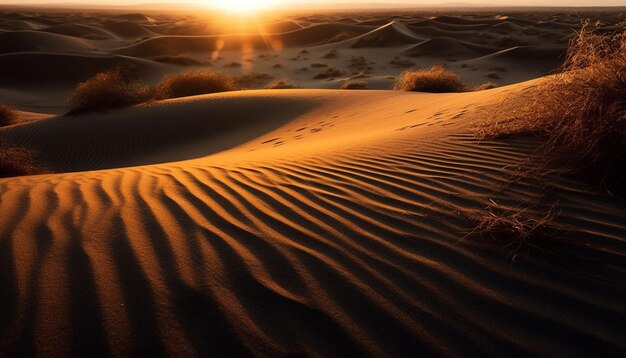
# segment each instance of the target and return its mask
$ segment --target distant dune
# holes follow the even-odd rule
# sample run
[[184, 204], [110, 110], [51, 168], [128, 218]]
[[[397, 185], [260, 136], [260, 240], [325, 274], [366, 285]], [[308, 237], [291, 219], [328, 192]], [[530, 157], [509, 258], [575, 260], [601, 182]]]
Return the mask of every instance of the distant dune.
[[[164, 12], [144, 14], [77, 12], [54, 16], [48, 12], [6, 13], [0, 17], [0, 91], [5, 90], [4, 101], [25, 110], [39, 110], [19, 94], [22, 71], [12, 71], [9, 66], [32, 67], [23, 79], [29, 87], [39, 79], [47, 85], [36, 90], [43, 98], [45, 91], [66, 95], [74, 84], [118, 64], [132, 64], [138, 68], [140, 79], [152, 83], [170, 73], [182, 71], [189, 66], [204, 66], [236, 76], [259, 73], [269, 80], [252, 83], [250, 88], [263, 88], [272, 80], [281, 80], [301, 88], [340, 89], [355, 76], [369, 89], [391, 89], [395, 78], [403, 71], [443, 64], [475, 86], [489, 81], [496, 85], [512, 84], [550, 74], [561, 64], [569, 39], [580, 25], [581, 15], [573, 12], [538, 12], [515, 10], [508, 12], [481, 11], [444, 13], [430, 10], [426, 11], [388, 13], [354, 12], [347, 14], [328, 13], [288, 17], [272, 16], [253, 22], [239, 22], [235, 19], [215, 19]], [[605, 21], [606, 30], [613, 28], [621, 18], [613, 13], [598, 10], [584, 15]], [[336, 76], [319, 75], [311, 65], [324, 65], [335, 70]], [[361, 69], [353, 67], [352, 58], [362, 58], [367, 62]], [[494, 67], [499, 69], [496, 77]]]

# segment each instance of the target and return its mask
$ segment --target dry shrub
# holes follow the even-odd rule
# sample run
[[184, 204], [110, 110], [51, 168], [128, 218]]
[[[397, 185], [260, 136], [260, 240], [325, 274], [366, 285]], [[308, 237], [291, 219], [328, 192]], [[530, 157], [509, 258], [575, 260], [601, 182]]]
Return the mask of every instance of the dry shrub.
[[0, 149], [0, 177], [11, 177], [29, 175], [33, 175], [49, 173], [49, 170], [37, 163], [33, 158], [33, 153], [27, 149], [14, 147]]
[[144, 85], [139, 81], [132, 78], [132, 71], [124, 67], [118, 66], [110, 70], [99, 74], [78, 85], [70, 95], [68, 100], [71, 107], [70, 114], [103, 111], [119, 108], [161, 99], [173, 98], [220, 92], [236, 90], [237, 87], [233, 78], [224, 74], [209, 70], [200, 70], [178, 73], [166, 76], [155, 86]]
[[361, 55], [357, 56], [353, 56], [350, 60], [349, 67], [356, 70], [361, 71], [368, 71], [372, 70], [372, 68], [368, 63], [367, 59], [364, 56]]
[[215, 71], [207, 70], [198, 70], [196, 71], [191, 71], [174, 74], [167, 76], [156, 86], [156, 96], [160, 99], [184, 97], [219, 92], [232, 91], [237, 89], [234, 80], [229, 76]]
[[357, 90], [363, 90], [368, 88], [367, 82], [350, 80], [350, 81], [345, 82], [340, 89]]
[[480, 91], [492, 89], [499, 87], [497, 85], [491, 82], [487, 82], [473, 88], [473, 91]]
[[530, 249], [536, 249], [545, 251], [548, 243], [559, 241], [567, 241], [564, 227], [555, 222], [559, 214], [556, 209], [558, 204], [554, 205], [547, 209], [532, 207], [506, 209], [497, 205], [489, 206], [483, 210], [464, 214], [473, 224], [474, 229], [466, 233], [465, 238], [477, 240], [482, 244], [506, 250], [509, 257], [514, 261], [522, 260], [527, 256]]
[[238, 88], [249, 88], [257, 86], [261, 83], [270, 80], [275, 77], [266, 73], [262, 73], [250, 72], [234, 78], [234, 82]]
[[113, 69], [97, 74], [88, 80], [77, 85], [70, 95], [68, 99], [71, 108], [70, 113], [81, 113], [95, 111], [101, 111], [138, 104], [150, 100], [153, 94], [150, 88], [141, 84], [141, 82], [132, 79], [131, 71], [128, 67], [116, 66]]
[[395, 84], [394, 89], [410, 91], [440, 93], [453, 92], [463, 92], [468, 90], [468, 87], [459, 76], [442, 65], [436, 65], [429, 69], [413, 70], [406, 71], [400, 75]]
[[326, 59], [333, 58], [337, 58], [339, 55], [339, 53], [335, 50], [334, 49], [329, 51], [323, 55], [323, 58], [328, 58]]
[[291, 89], [296, 88], [295, 86], [291, 84], [281, 80], [280, 81], [276, 81], [272, 82], [265, 86], [265, 89]]
[[337, 69], [330, 67], [316, 74], [313, 78], [316, 79], [322, 79], [333, 78], [341, 76], [343, 72]]
[[590, 180], [621, 195], [626, 195], [626, 31], [605, 35], [598, 35], [598, 25], [585, 22], [580, 31], [571, 41], [564, 65], [559, 73], [520, 94], [507, 98], [496, 113], [496, 118], [506, 118], [502, 122], [482, 128], [485, 136], [494, 137], [515, 134], [536, 134], [546, 139], [544, 148], [550, 161], [555, 160], [563, 172]]
[[0, 104], [0, 127], [6, 126], [10, 125], [15, 124], [16, 117], [15, 113], [12, 108], [6, 105]]

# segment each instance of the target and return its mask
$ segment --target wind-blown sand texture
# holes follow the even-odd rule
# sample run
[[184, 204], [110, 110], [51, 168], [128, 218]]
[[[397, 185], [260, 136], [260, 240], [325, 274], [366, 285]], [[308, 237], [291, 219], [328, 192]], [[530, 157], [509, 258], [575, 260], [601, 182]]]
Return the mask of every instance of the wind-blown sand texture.
[[[626, 209], [624, 202], [576, 182], [539, 177], [524, 165], [540, 145], [534, 138], [476, 139], [472, 130], [479, 121], [492, 121], [493, 110], [507, 94], [534, 84], [528, 82], [486, 91], [452, 94], [313, 89], [240, 91], [163, 101], [102, 113], [44, 118], [0, 129], [0, 144], [35, 149], [57, 174], [0, 179], [0, 356], [60, 355], [173, 356], [398, 356], [441, 355], [464, 356], [616, 356], [626, 354]], [[513, 207], [537, 200], [548, 202], [541, 187], [549, 182], [558, 200], [559, 222], [568, 225], [571, 242], [539, 242], [539, 248], [501, 249], [465, 235], [471, 224], [463, 215], [489, 207]], [[121, 47], [126, 55], [22, 53], [18, 56], [65, 56], [83, 64], [74, 72], [99, 67], [90, 58], [123, 59], [141, 64], [149, 77], [170, 65], [125, 56], [150, 42]], [[128, 18], [136, 27], [108, 25], [109, 41], [122, 43], [121, 33], [166, 32], [157, 20]], [[489, 22], [453, 17], [424, 21], [448, 24], [445, 32], [456, 26], [490, 28], [504, 21], [494, 17]], [[396, 22], [381, 29], [418, 38], [417, 26]], [[290, 29], [296, 25], [285, 23], [275, 26]], [[76, 27], [83, 33], [94, 26]], [[72, 30], [55, 25], [56, 32]], [[496, 53], [492, 61], [507, 57]]]

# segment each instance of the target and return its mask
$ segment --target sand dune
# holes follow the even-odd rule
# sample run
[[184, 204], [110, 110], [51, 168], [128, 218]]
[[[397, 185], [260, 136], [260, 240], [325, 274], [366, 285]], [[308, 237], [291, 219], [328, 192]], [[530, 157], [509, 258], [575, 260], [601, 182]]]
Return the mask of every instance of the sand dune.
[[266, 33], [282, 33], [289, 32], [297, 30], [304, 28], [295, 21], [288, 20], [284, 21], [269, 23], [261, 24], [261, 29]]
[[146, 28], [135, 22], [127, 21], [117, 21], [113, 22], [108, 22], [103, 24], [103, 28], [118, 36], [122, 38], [129, 39], [133, 39], [145, 37], [151, 37], [156, 35], [155, 33], [148, 30]]
[[[28, 145], [44, 155], [46, 162], [63, 171], [86, 170], [148, 164], [166, 162], [200, 157], [238, 145], [261, 135], [323, 100], [309, 93], [296, 95], [290, 93], [268, 94], [253, 96], [239, 93], [217, 96], [201, 100], [197, 98], [163, 102], [101, 114], [61, 117], [50, 120], [35, 122], [7, 129], [6, 144], [22, 147]], [[283, 109], [281, 113], [274, 112], [277, 105]], [[197, 113], [211, 113], [209, 119]], [[255, 117], [245, 116], [250, 112], [255, 112]]]
[[[614, 355], [626, 349], [623, 327], [626, 322], [623, 258], [626, 248], [623, 204], [568, 182], [559, 183], [565, 220], [571, 220], [584, 241], [584, 247], [562, 245], [549, 250], [566, 250], [559, 257], [535, 250], [521, 263], [513, 264], [499, 251], [486, 250], [474, 241], [460, 239], [464, 224], [456, 212], [477, 209], [494, 202], [509, 206], [540, 195], [532, 175], [511, 183], [512, 164], [528, 156], [538, 144], [532, 140], [476, 141], [469, 128], [512, 87], [464, 94], [418, 94], [383, 91], [255, 91], [210, 95], [159, 103], [101, 115], [52, 118], [0, 130], [0, 137], [15, 142], [39, 143], [58, 167], [69, 170], [116, 166], [112, 169], [0, 180], [0, 282], [3, 298], [0, 302], [0, 354], [51, 355], [97, 352], [116, 355], [324, 355], [360, 356], [367, 355]], [[147, 137], [172, 134], [172, 142], [159, 149]], [[142, 164], [170, 161], [156, 165], [122, 167], [130, 154]], [[231, 126], [241, 127], [246, 134], [228, 142]], [[602, 206], [602, 218], [589, 208]], [[225, 148], [207, 156], [212, 146]]]
[[0, 26], [2, 29], [11, 30], [35, 30], [40, 28], [43, 26], [28, 21], [20, 20], [16, 20], [4, 19], [0, 22]]
[[391, 47], [419, 42], [422, 40], [405, 25], [394, 21], [353, 39], [350, 46], [354, 48], [373, 47]]
[[349, 37], [354, 37], [372, 30], [372, 28], [367, 26], [335, 23], [322, 23], [320, 24], [316, 24], [294, 31], [278, 35], [272, 38], [282, 42], [287, 46], [307, 46], [325, 41], [341, 34], [344, 34]]
[[488, 54], [492, 54], [498, 52], [498, 49], [491, 47], [478, 45], [445, 37], [436, 37], [418, 44], [404, 51], [403, 54], [412, 57], [424, 56], [445, 57], [453, 57], [460, 60], [469, 59], [480, 57]]
[[297, 30], [277, 35], [262, 35], [258, 34], [242, 35], [187, 36], [165, 36], [152, 38], [116, 51], [121, 54], [142, 57], [147, 57], [170, 54], [176, 54], [190, 52], [205, 51], [209, 52], [247, 49], [281, 49], [285, 47], [301, 47], [319, 43], [342, 33], [354, 34], [366, 32], [367, 28], [345, 24], [318, 24]]
[[483, 30], [488, 28], [492, 26], [491, 24], [451, 24], [443, 22], [439, 22], [435, 20], [427, 19], [409, 23], [406, 25], [417, 27], [422, 27], [426, 26], [431, 27], [436, 27], [443, 30], [454, 31], [470, 31]]
[[89, 41], [67, 36], [49, 33], [32, 31], [15, 31], [0, 34], [0, 54], [16, 52], [21, 52], [36, 51], [47, 52], [82, 53], [92, 52], [95, 48]]
[[93, 54], [65, 54], [59, 53], [25, 52], [0, 55], [0, 79], [4, 85], [20, 85], [25, 86], [34, 85], [41, 86], [42, 82], [51, 81], [54, 85], [65, 84], [74, 85], [87, 79], [102, 70], [114, 67], [119, 64], [126, 64], [133, 65], [139, 77], [147, 78], [160, 76], [166, 66], [150, 61], [121, 56]]
[[40, 29], [43, 31], [68, 36], [91, 39], [96, 40], [104, 40], [116, 38], [113, 34], [103, 29], [98, 28], [93, 26], [89, 26], [80, 24], [62, 24]]

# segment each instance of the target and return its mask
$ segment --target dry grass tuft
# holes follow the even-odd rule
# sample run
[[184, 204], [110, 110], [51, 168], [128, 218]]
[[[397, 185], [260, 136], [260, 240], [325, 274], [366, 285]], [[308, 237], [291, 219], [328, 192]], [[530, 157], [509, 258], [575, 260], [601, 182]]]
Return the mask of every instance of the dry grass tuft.
[[70, 95], [68, 99], [71, 108], [70, 113], [80, 113], [96, 111], [103, 111], [149, 101], [153, 95], [152, 90], [148, 87], [143, 85], [138, 81], [132, 79], [131, 71], [128, 67], [118, 66], [110, 70], [97, 74], [88, 80], [77, 85]]
[[33, 152], [23, 148], [9, 147], [11, 148], [4, 148], [0, 149], [0, 177], [12, 177], [28, 175], [45, 174], [51, 172], [47, 169], [38, 163], [33, 159]]
[[15, 124], [16, 116], [16, 115], [12, 108], [6, 105], [0, 104], [0, 127], [11, 125]]
[[328, 58], [326, 59], [333, 58], [337, 58], [339, 55], [339, 53], [335, 50], [334, 49], [329, 51], [323, 55], [323, 58]]
[[491, 82], [487, 82], [473, 88], [473, 91], [480, 91], [492, 89], [499, 87], [497, 85]]
[[266, 83], [275, 77], [266, 73], [262, 73], [250, 72], [234, 78], [235, 87], [240, 88], [250, 88], [258, 86], [264, 82]]
[[394, 89], [410, 91], [440, 93], [453, 92], [460, 92], [469, 91], [468, 87], [459, 76], [442, 65], [436, 65], [429, 69], [413, 70], [406, 71], [400, 75], [395, 84]]
[[207, 70], [197, 70], [173, 74], [165, 77], [156, 87], [156, 97], [160, 99], [184, 97], [211, 93], [232, 91], [237, 89], [234, 80], [229, 76], [215, 71]]
[[132, 72], [127, 68], [118, 66], [108, 71], [100, 73], [78, 85], [70, 95], [68, 100], [71, 108], [69, 114], [103, 111], [124, 107], [156, 100], [189, 96], [219, 92], [232, 91], [238, 89], [233, 78], [224, 74], [209, 70], [198, 70], [178, 73], [166, 76], [155, 86], [143, 85], [140, 81], [133, 79]]
[[332, 79], [340, 76], [344, 73], [343, 72], [335, 68], [329, 67], [319, 72], [315, 75], [314, 75], [313, 79]]
[[482, 136], [493, 137], [515, 134], [536, 134], [546, 139], [545, 149], [548, 158], [554, 158], [565, 173], [588, 179], [620, 195], [626, 195], [626, 31], [601, 36], [598, 32], [599, 25], [585, 22], [580, 31], [571, 41], [565, 62], [560, 72], [524, 93], [509, 97], [499, 108], [495, 115], [506, 120], [482, 129]]
[[342, 85], [341, 89], [354, 90], [363, 90], [368, 89], [368, 85], [367, 82], [363, 81], [349, 80]]
[[265, 86], [265, 89], [291, 89], [296, 88], [295, 86], [289, 83], [282, 80], [278, 80], [280, 81], [276, 81], [272, 82]]
[[474, 229], [466, 233], [465, 239], [470, 238], [488, 246], [494, 246], [499, 249], [505, 249], [508, 253], [508, 257], [513, 261], [523, 260], [528, 254], [527, 250], [534, 249], [545, 251], [546, 244], [557, 241], [567, 241], [562, 234], [565, 230], [561, 225], [557, 224], [555, 219], [558, 217], [557, 204], [547, 209], [543, 209], [532, 207], [505, 209], [496, 204], [474, 213], [466, 213], [467, 218], [474, 223]]

